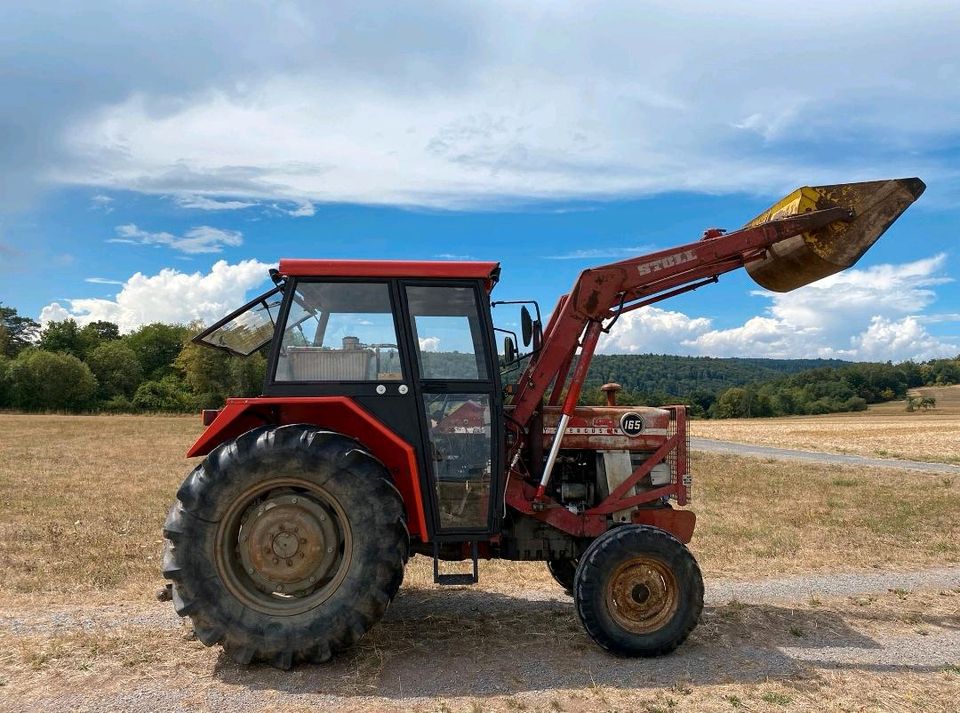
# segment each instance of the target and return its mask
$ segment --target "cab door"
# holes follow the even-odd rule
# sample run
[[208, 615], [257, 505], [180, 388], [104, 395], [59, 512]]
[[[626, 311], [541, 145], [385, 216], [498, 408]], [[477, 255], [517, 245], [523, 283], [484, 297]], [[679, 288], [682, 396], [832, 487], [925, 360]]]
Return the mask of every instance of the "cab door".
[[403, 281], [401, 290], [413, 350], [414, 385], [423, 432], [429, 496], [432, 502], [434, 536], [439, 541], [480, 539], [498, 530], [502, 501], [502, 450], [503, 444], [502, 397], [486, 291], [476, 282], [425, 282]]

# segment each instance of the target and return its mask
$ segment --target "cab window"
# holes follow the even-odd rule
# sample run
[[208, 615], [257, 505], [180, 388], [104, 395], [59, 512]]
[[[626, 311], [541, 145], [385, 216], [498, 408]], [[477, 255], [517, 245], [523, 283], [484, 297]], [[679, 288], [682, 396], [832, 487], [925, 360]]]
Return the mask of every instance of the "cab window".
[[296, 286], [284, 327], [274, 380], [295, 382], [396, 381], [403, 379], [389, 287], [384, 283], [298, 282]]

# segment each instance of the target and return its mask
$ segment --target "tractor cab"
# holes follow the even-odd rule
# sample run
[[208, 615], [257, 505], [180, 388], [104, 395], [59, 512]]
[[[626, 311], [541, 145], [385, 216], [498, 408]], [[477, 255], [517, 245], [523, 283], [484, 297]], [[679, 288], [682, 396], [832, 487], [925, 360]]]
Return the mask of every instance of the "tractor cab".
[[295, 405], [299, 400], [316, 405], [311, 421], [344, 433], [325, 407], [327, 398], [347, 398], [410, 447], [416, 460], [415, 484], [407, 490], [426, 493], [423, 504], [426, 532], [420, 534], [424, 541], [487, 539], [498, 527], [499, 510], [492, 505], [502, 499], [503, 414], [499, 364], [491, 319], [489, 294], [500, 275], [497, 262], [443, 262], [283, 260], [273, 276], [276, 286], [196, 336], [195, 342], [243, 356], [269, 347], [268, 368], [262, 395]]

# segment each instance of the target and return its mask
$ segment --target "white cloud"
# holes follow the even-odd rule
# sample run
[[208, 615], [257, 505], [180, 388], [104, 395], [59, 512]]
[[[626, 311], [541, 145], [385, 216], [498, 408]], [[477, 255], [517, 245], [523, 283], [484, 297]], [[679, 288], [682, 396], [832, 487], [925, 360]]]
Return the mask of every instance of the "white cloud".
[[120, 285], [125, 284], [121, 281], [99, 277], [91, 277], [83, 279], [85, 282], [94, 284], [109, 285]]
[[477, 259], [474, 255], [466, 254], [441, 253], [431, 256], [435, 259], [442, 260], [467, 261], [475, 260]]
[[651, 251], [654, 247], [650, 245], [642, 245], [638, 246], [614, 247], [580, 249], [561, 254], [553, 255], [547, 255], [547, 259], [561, 260], [574, 259], [603, 259], [608, 258], [613, 259], [634, 257]]
[[421, 351], [428, 352], [438, 352], [440, 345], [440, 338], [433, 336], [418, 338]]
[[302, 201], [297, 203], [296, 207], [285, 211], [289, 216], [296, 217], [310, 217], [315, 215], [315, 206], [309, 201]]
[[98, 210], [108, 214], [113, 212], [113, 205], [114, 200], [112, 197], [102, 194], [96, 194], [90, 198], [90, 206], [91, 210]]
[[192, 228], [182, 236], [176, 236], [167, 232], [152, 232], [143, 230], [133, 223], [117, 226], [116, 231], [118, 237], [106, 240], [107, 242], [118, 243], [164, 246], [189, 254], [210, 253], [220, 253], [225, 245], [233, 247], [242, 245], [242, 234], [238, 231], [217, 229], [206, 225]]
[[609, 353], [673, 353], [679, 343], [695, 337], [707, 331], [712, 323], [707, 318], [691, 318], [680, 312], [650, 306], [623, 315], [608, 335], [603, 335], [598, 350]]
[[871, 318], [870, 326], [863, 332], [852, 339], [852, 351], [856, 354], [858, 359], [873, 361], [885, 361], [889, 359], [897, 359], [904, 354], [917, 358], [952, 357], [960, 353], [960, 345], [956, 342], [948, 344], [941, 341], [926, 332], [919, 319], [915, 317], [905, 317], [897, 322], [881, 316]]
[[224, 200], [216, 199], [201, 195], [192, 194], [177, 196], [173, 199], [180, 208], [209, 211], [221, 211], [238, 210], [248, 208], [257, 205], [255, 202], [232, 200]]
[[855, 360], [897, 361], [951, 356], [960, 353], [960, 339], [935, 337], [923, 325], [940, 322], [960, 321], [955, 314], [921, 314], [936, 299], [935, 286], [950, 282], [949, 278], [940, 275], [945, 265], [945, 255], [938, 255], [909, 263], [879, 265], [859, 270], [847, 270], [789, 293], [754, 291], [755, 295], [771, 301], [765, 316], [753, 316], [738, 327], [716, 329], [711, 320], [650, 307], [624, 315], [611, 334], [602, 341], [600, 350], [613, 353], [660, 352], [715, 356], [755, 356], [777, 358], [841, 358]]
[[[291, 214], [309, 214], [308, 202], [332, 201], [453, 207], [486, 205], [508, 200], [618, 197], [674, 190], [781, 192], [797, 183], [922, 174], [940, 191], [955, 190], [960, 179], [943, 144], [956, 135], [960, 101], [960, 67], [954, 38], [942, 29], [960, 25], [960, 4], [922, 0], [878, 9], [875, 3], [814, 1], [804, 19], [790, 5], [737, 0], [680, 4], [657, 0], [651, 3], [457, 3], [391, 12], [379, 3], [354, 2], [351, 10], [293, 2], [272, 13], [254, 5], [224, 13], [194, 5], [147, 24], [133, 9], [120, 13], [125, 40], [99, 57], [77, 57], [90, 79], [83, 95], [64, 98], [57, 126], [38, 125], [51, 139], [19, 143], [53, 148], [40, 167], [46, 181], [153, 192], [239, 196], [245, 199], [303, 201]], [[84, 30], [50, 20], [46, 24], [72, 36]], [[34, 35], [12, 27], [11, 42]], [[180, 39], [176, 58], [167, 49], [170, 38]], [[231, 63], [212, 61], [230, 53]], [[230, 52], [242, 41], [245, 53]]]
[[165, 268], [155, 275], [148, 276], [138, 272], [124, 282], [122, 288], [114, 299], [83, 298], [66, 300], [67, 308], [56, 301], [44, 307], [39, 315], [42, 323], [72, 318], [82, 325], [93, 321], [104, 320], [116, 323], [123, 332], [129, 332], [144, 324], [153, 322], [186, 323], [198, 320], [208, 324], [224, 316], [247, 301], [247, 292], [265, 283], [270, 265], [253, 260], [247, 260], [232, 265], [222, 259], [214, 264], [208, 273], [184, 273], [172, 268]]

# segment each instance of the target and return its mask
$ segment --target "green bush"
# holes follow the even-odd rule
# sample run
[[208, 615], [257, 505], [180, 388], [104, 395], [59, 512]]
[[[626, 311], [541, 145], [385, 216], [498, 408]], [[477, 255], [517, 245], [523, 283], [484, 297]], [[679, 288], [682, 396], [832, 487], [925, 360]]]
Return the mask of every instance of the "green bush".
[[194, 410], [193, 399], [183, 382], [172, 376], [167, 376], [157, 381], [148, 381], [141, 384], [137, 389], [132, 401], [133, 405], [137, 410], [152, 412], [177, 412], [181, 413]]
[[60, 410], [75, 411], [87, 408], [91, 405], [97, 386], [96, 379], [88, 366], [77, 358], [69, 354], [53, 353], [32, 348], [22, 351], [9, 367], [8, 376], [10, 387], [10, 405], [25, 410]]
[[0, 408], [9, 406], [9, 377], [8, 377], [11, 361], [2, 353], [0, 353]]
[[135, 393], [142, 379], [142, 369], [136, 353], [120, 340], [105, 342], [93, 349], [85, 360], [98, 380], [98, 397], [102, 400], [107, 401], [120, 397], [130, 397]]
[[859, 411], [863, 411], [867, 409], [867, 401], [861, 397], [855, 396], [847, 400], [844, 404], [843, 410], [852, 412]]
[[123, 396], [117, 396], [100, 404], [100, 410], [110, 413], [132, 413], [135, 409], [131, 400]]

